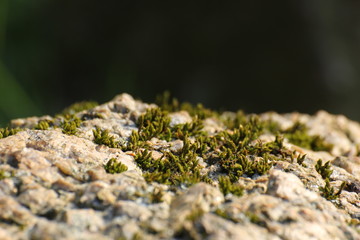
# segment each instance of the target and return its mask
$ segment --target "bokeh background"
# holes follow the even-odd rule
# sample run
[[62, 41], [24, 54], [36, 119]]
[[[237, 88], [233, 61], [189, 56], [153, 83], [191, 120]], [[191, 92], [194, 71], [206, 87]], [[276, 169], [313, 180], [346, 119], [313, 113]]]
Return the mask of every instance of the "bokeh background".
[[281, 112], [299, 111], [312, 114], [321, 108], [336, 114], [343, 114], [355, 120], [360, 120], [360, 1], [350, 0], [339, 1], [331, 0], [229, 1], [148, 1], [142, 4], [138, 1], [38, 0], [0, 0], [0, 125], [6, 124], [10, 119], [34, 115], [55, 114], [71, 103], [82, 100], [94, 100], [100, 103], [110, 100], [118, 93], [127, 92], [145, 101], [152, 102], [156, 95], [167, 89], [181, 101], [202, 102], [207, 107], [226, 110], [242, 109], [248, 112], [262, 112], [271, 110]]

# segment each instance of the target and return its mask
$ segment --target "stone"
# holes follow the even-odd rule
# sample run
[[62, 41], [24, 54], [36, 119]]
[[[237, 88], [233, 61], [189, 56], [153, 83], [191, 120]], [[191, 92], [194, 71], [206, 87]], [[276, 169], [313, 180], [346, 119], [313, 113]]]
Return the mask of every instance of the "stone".
[[[285, 137], [281, 151], [274, 151], [269, 154], [270, 169], [262, 174], [242, 174], [236, 178], [230, 175], [231, 183], [243, 189], [243, 195], [223, 194], [224, 188], [230, 188], [219, 184], [218, 176], [227, 176], [219, 161], [231, 160], [231, 156], [226, 154], [220, 155], [225, 148], [223, 144], [225, 132], [232, 134], [237, 131], [227, 129], [225, 119], [234, 119], [240, 114], [227, 112], [200, 119], [203, 126], [200, 134], [187, 133], [187, 137], [174, 137], [170, 140], [163, 136], [154, 135], [144, 141], [145, 145], [135, 149], [122, 148], [131, 140], [132, 131], [138, 131], [137, 119], [149, 109], [158, 106], [135, 100], [130, 94], [121, 94], [104, 104], [74, 114], [82, 121], [75, 135], [63, 134], [61, 127], [64, 117], [58, 116], [32, 117], [12, 120], [10, 126], [23, 128], [14, 135], [0, 139], [0, 239], [8, 240], [17, 239], [92, 239], [96, 240], [123, 239], [225, 239], [263, 240], [296, 239], [302, 240], [360, 239], [360, 124], [340, 115], [333, 115], [321, 110], [314, 115], [295, 113], [282, 114], [269, 112], [257, 115], [261, 121], [271, 121], [277, 123], [281, 131], [291, 128], [297, 121], [306, 125], [310, 136], [320, 136], [325, 142], [335, 144], [331, 150], [316, 151], [298, 146]], [[174, 180], [173, 184], [151, 181], [152, 175], [140, 168], [138, 154], [147, 148], [156, 161], [167, 161], [167, 155], [173, 154], [178, 157], [177, 162], [171, 162], [172, 171], [168, 173], [166, 180]], [[113, 148], [95, 143], [93, 133], [94, 128], [106, 129], [120, 146]], [[195, 118], [185, 111], [169, 112], [170, 126], [191, 123]], [[249, 146], [265, 146], [276, 139], [274, 132], [265, 130]], [[126, 171], [112, 174], [107, 172], [104, 167], [112, 157], [127, 167]], [[325, 182], [315, 166], [319, 158], [324, 163], [329, 161], [332, 172]], [[45, 130], [33, 130], [40, 120], [53, 121], [56, 126]], [[185, 170], [174, 170], [189, 167], [199, 167], [194, 175], [181, 175]], [[252, 155], [245, 152], [249, 161], [264, 160], [266, 156]], [[327, 199], [324, 188], [326, 181], [330, 182], [327, 191], [333, 191], [332, 198]], [[191, 154], [183, 156], [183, 149], [191, 145]], [[306, 154], [302, 163], [298, 162], [297, 157]], [[240, 141], [228, 148], [239, 147]], [[190, 159], [191, 163], [186, 167], [184, 162]], [[209, 152], [211, 143], [216, 147]], [[199, 139], [207, 143], [200, 145]]]
[[208, 212], [213, 209], [219, 205], [224, 201], [224, 197], [222, 193], [216, 188], [204, 183], [199, 183], [187, 189], [189, 190], [178, 197], [174, 199], [170, 206], [170, 222], [175, 230], [179, 229], [185, 220], [193, 211], [197, 211]]

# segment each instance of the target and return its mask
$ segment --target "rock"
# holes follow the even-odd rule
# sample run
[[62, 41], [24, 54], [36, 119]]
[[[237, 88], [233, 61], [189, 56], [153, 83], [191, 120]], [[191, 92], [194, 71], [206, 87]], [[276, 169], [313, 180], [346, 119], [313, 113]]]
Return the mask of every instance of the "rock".
[[179, 111], [181, 112], [176, 112], [169, 114], [170, 120], [171, 118], [170, 125], [171, 126], [172, 126], [180, 124], [190, 123], [192, 120], [192, 119], [188, 112], [184, 111]]
[[317, 194], [306, 189], [300, 179], [293, 174], [280, 171], [281, 170], [272, 170], [270, 173], [268, 186], [267, 190], [267, 194], [272, 195], [285, 200], [297, 202], [303, 200], [310, 202], [318, 201], [320, 197]]
[[66, 210], [63, 217], [63, 221], [68, 225], [72, 226], [82, 231], [87, 230], [91, 232], [99, 232], [105, 227], [103, 217], [102, 219], [101, 213], [97, 213], [92, 209], [68, 209], [70, 210]]
[[35, 222], [35, 218], [31, 212], [16, 201], [14, 198], [6, 196], [0, 196], [0, 218], [2, 222], [7, 222], [14, 223], [20, 225], [24, 225], [24, 226], [33, 224]]
[[216, 188], [204, 183], [198, 183], [190, 188], [185, 193], [174, 199], [170, 206], [170, 222], [174, 229], [178, 230], [190, 214], [195, 211], [208, 212], [219, 205], [224, 201], [224, 197], [222, 193]]
[[247, 224], [241, 225], [226, 221], [225, 219], [212, 214], [207, 213], [197, 222], [200, 226], [199, 227], [203, 228], [204, 233], [202, 234], [206, 235], [206, 239], [216, 240], [217, 239], [237, 239], [258, 240], [280, 240], [280, 238], [272, 234], [270, 234], [264, 229], [255, 225], [251, 224]]
[[[265, 148], [270, 148], [276, 139], [275, 133], [267, 129], [259, 133], [245, 148], [246, 139], [252, 128], [243, 123], [241, 129], [233, 130], [231, 126], [255, 116], [229, 112], [214, 114], [194, 107], [193, 112], [199, 112], [202, 129], [187, 129], [185, 135], [174, 137], [171, 127], [192, 122], [195, 118], [185, 111], [169, 112], [170, 126], [162, 134], [156, 133], [156, 123], [146, 122], [155, 125], [142, 135], [143, 139], [140, 143], [132, 132], [141, 133], [136, 120], [150, 108], [156, 108], [155, 104], [144, 103], [127, 94], [121, 94], [108, 102], [90, 109], [75, 113], [72, 117], [82, 119], [75, 135], [64, 134], [60, 124], [65, 121], [65, 116], [44, 116], [13, 120], [10, 126], [24, 128], [16, 134], [0, 139], [0, 239], [92, 239], [96, 240], [125, 239], [264, 239], [272, 240], [287, 239], [315, 240], [342, 239], [360, 239], [360, 124], [340, 115], [333, 115], [321, 110], [314, 115], [297, 113], [281, 114], [270, 112], [257, 115], [265, 127], [272, 122], [277, 122], [280, 132], [290, 128], [298, 121], [308, 127], [308, 136], [317, 136], [325, 142], [334, 144], [334, 148], [323, 151], [316, 151], [294, 144], [286, 136], [280, 149], [275, 148], [264, 154]], [[95, 143], [93, 131], [96, 127], [107, 131], [119, 145], [112, 147]], [[110, 173], [105, 170], [106, 163], [112, 158], [126, 166], [128, 170]], [[329, 177], [325, 180], [316, 165], [319, 158], [324, 163], [329, 161]], [[45, 130], [32, 129], [42, 120], [53, 122], [55, 126]], [[230, 155], [239, 149], [246, 155], [247, 163], [242, 165], [240, 154]], [[243, 194], [228, 194], [224, 196], [223, 192], [230, 192], [235, 189], [243, 188]], [[142, 159], [139, 154], [148, 149], [152, 158]], [[135, 148], [127, 148], [129, 141], [141, 144]], [[231, 181], [219, 181], [219, 176], [229, 176]], [[140, 164], [148, 162], [155, 164], [145, 167]], [[234, 140], [233, 144], [226, 142], [226, 137]], [[246, 172], [246, 167], [253, 168], [254, 172]], [[261, 160], [267, 160], [268, 166], [262, 164]], [[231, 119], [239, 121], [227, 125]]]

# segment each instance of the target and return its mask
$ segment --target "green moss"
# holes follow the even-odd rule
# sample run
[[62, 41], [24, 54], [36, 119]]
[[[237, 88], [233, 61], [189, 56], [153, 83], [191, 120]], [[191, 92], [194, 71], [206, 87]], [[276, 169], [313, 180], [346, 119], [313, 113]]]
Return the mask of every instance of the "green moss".
[[62, 128], [62, 132], [65, 134], [70, 135], [76, 135], [77, 131], [77, 128], [80, 127], [82, 121], [78, 118], [75, 116], [73, 116], [67, 115], [61, 123], [60, 127]]
[[151, 152], [147, 150], [143, 150], [138, 153], [135, 157], [135, 161], [140, 168], [144, 171], [144, 176], [146, 180], [150, 182], [155, 181], [160, 183], [176, 185], [182, 185], [189, 186], [196, 183], [201, 181], [210, 183], [211, 181], [208, 177], [200, 174], [200, 170], [201, 168], [198, 162], [197, 156], [195, 152], [196, 145], [192, 144], [186, 137], [185, 139], [183, 148], [177, 154], [167, 151], [163, 151], [163, 156], [159, 159], [154, 159], [151, 154]]
[[247, 117], [245, 113], [241, 110], [240, 110], [236, 112], [235, 115], [225, 113], [220, 115], [219, 118], [228, 129], [232, 130], [239, 127], [241, 125], [243, 125], [247, 123]]
[[285, 131], [284, 132], [286, 138], [292, 143], [301, 147], [309, 149], [316, 151], [331, 151], [333, 147], [333, 145], [325, 142], [323, 138], [317, 135], [313, 136], [309, 135], [307, 127], [303, 124], [299, 122], [296, 122], [293, 126]]
[[170, 141], [174, 139], [184, 139], [189, 136], [196, 136], [206, 134], [202, 130], [203, 126], [202, 121], [196, 117], [195, 117], [193, 121], [189, 123], [176, 125], [174, 127], [170, 127], [170, 117], [168, 116], [168, 112], [164, 111], [159, 108], [149, 108], [144, 114], [139, 117], [137, 121], [138, 129], [137, 131], [133, 131], [129, 139], [128, 143], [121, 148], [125, 151], [135, 151], [140, 148], [146, 148], [147, 146], [146, 141], [150, 140], [155, 137], [163, 140]]
[[306, 154], [303, 155], [299, 154], [296, 159], [297, 164], [302, 165], [300, 166], [305, 166], [304, 161], [306, 157]]
[[162, 189], [158, 187], [157, 188], [156, 186], [152, 192], [149, 197], [150, 203], [158, 203], [163, 202], [164, 193]]
[[252, 142], [258, 135], [261, 130], [256, 123], [256, 121], [252, 121], [246, 125], [240, 125], [239, 129], [235, 129], [233, 133], [223, 132], [218, 135], [222, 145], [220, 149], [222, 150], [219, 154], [220, 159], [219, 163], [225, 173], [229, 175], [232, 181], [236, 181], [241, 175], [245, 174], [252, 177], [255, 174], [264, 175], [272, 166], [272, 159], [275, 159], [274, 155], [279, 155], [284, 156], [288, 154], [283, 149], [283, 138], [280, 136], [276, 136], [274, 142], [263, 144], [261, 141], [254, 144]]
[[104, 168], [108, 174], [109, 173], [114, 174], [123, 172], [128, 170], [128, 167], [120, 162], [115, 159], [117, 158], [111, 158], [104, 166]]
[[262, 220], [261, 219], [259, 216], [252, 212], [248, 211], [244, 213], [246, 214], [245, 215], [249, 218], [250, 222], [251, 222], [260, 226], [265, 227], [265, 222]]
[[243, 189], [240, 185], [232, 183], [230, 180], [231, 179], [227, 176], [220, 176], [218, 180], [219, 180], [219, 186], [221, 191], [225, 196], [230, 193], [235, 195], [238, 196], [242, 196], [243, 194]]
[[323, 166], [322, 164], [322, 160], [320, 158], [317, 162], [317, 164], [315, 166], [316, 171], [321, 175], [323, 179], [329, 179], [333, 171], [332, 169], [331, 171], [330, 161], [326, 162]]
[[4, 170], [0, 170], [0, 180], [2, 180], [6, 178], [12, 177], [13, 175], [13, 173], [8, 172]]
[[172, 136], [175, 138], [183, 140], [185, 138], [189, 136], [192, 136], [205, 135], [205, 134], [202, 130], [204, 126], [203, 127], [203, 122], [199, 118], [195, 117], [192, 122], [188, 123], [175, 125], [170, 131]]
[[43, 120], [39, 121], [37, 125], [34, 128], [34, 129], [39, 130], [47, 130], [51, 127], [49, 126], [53, 126], [54, 124], [52, 120]]
[[114, 137], [110, 135], [108, 130], [102, 130], [98, 127], [96, 127], [93, 131], [94, 140], [93, 140], [96, 144], [105, 145], [111, 148], [118, 148], [120, 145], [118, 141], [116, 141]]
[[210, 117], [219, 115], [218, 114], [218, 113], [209, 109], [205, 108], [202, 104], [198, 104], [194, 105], [190, 103], [187, 102], [181, 103], [175, 98], [171, 97], [171, 96], [170, 92], [166, 91], [164, 93], [157, 96], [155, 101], [156, 103], [162, 110], [170, 112], [183, 111], [187, 111], [190, 115], [194, 117], [198, 117], [200, 119], [204, 119]]
[[98, 103], [94, 101], [82, 101], [73, 104], [63, 110], [61, 114], [64, 115], [68, 114], [72, 115], [74, 114], [82, 111], [91, 109], [99, 105], [98, 104]]
[[[290, 129], [282, 131], [277, 123], [272, 121], [261, 121], [257, 115], [246, 116], [241, 110], [235, 114], [221, 114], [206, 109], [200, 105], [194, 106], [187, 103], [182, 103], [171, 97], [168, 92], [157, 99], [158, 108], [150, 108], [137, 119], [136, 123], [138, 127], [137, 131], [133, 131], [126, 143], [121, 146], [123, 151], [133, 151], [135, 155], [135, 161], [142, 170], [146, 181], [178, 186], [180, 185], [189, 186], [201, 181], [211, 183], [210, 179], [207, 174], [200, 174], [202, 166], [198, 165], [200, 156], [207, 165], [217, 164], [228, 177], [220, 180], [222, 191], [240, 195], [241, 189], [234, 183], [242, 176], [249, 177], [266, 174], [277, 160], [295, 161], [302, 166], [306, 156], [298, 155], [294, 160], [295, 154], [284, 148], [283, 142], [284, 138], [282, 133], [292, 141], [297, 141], [311, 148], [317, 149], [321, 148], [320, 138], [309, 136], [304, 125], [297, 123]], [[151, 151], [155, 150], [149, 141], [153, 138], [169, 141], [179, 139], [183, 141], [183, 148], [176, 153], [162, 149], [155, 149], [163, 154], [158, 160], [152, 157]], [[214, 135], [209, 135], [203, 131], [203, 120], [207, 117], [216, 117], [228, 128]], [[193, 117], [193, 122], [170, 127], [170, 119], [168, 112], [178, 111], [187, 109]], [[121, 145], [110, 136], [107, 130], [102, 131], [97, 128], [94, 132], [95, 143], [118, 147]], [[265, 132], [276, 133], [275, 141], [264, 143], [256, 139]]]
[[326, 178], [325, 181], [325, 186], [323, 187], [319, 187], [319, 189], [321, 193], [322, 196], [328, 200], [333, 200], [337, 199], [340, 195], [342, 191], [345, 187], [346, 186], [346, 182], [343, 182], [340, 187], [338, 191], [337, 190], [336, 194], [334, 189], [330, 184], [330, 182], [328, 178]]
[[192, 222], [194, 222], [203, 216], [206, 213], [200, 208], [195, 208], [197, 209], [194, 209], [186, 216], [186, 220], [188, 220]]
[[23, 129], [17, 128], [0, 128], [0, 140], [1, 138], [5, 138], [7, 137], [15, 134], [21, 131], [23, 131]]
[[104, 116], [102, 114], [94, 112], [89, 112], [87, 113], [86, 113], [81, 116], [81, 120], [84, 121], [98, 118], [103, 119], [104, 119]]
[[[148, 140], [152, 138], [153, 137], [158, 136], [166, 132], [169, 127], [170, 122], [170, 118], [168, 116], [167, 112], [163, 111], [159, 108], [150, 108], [142, 115], [138, 118], [137, 123], [138, 127], [141, 131], [141, 132], [145, 134], [141, 134], [139, 135], [143, 138], [140, 140]], [[146, 135], [145, 132], [149, 132]]]

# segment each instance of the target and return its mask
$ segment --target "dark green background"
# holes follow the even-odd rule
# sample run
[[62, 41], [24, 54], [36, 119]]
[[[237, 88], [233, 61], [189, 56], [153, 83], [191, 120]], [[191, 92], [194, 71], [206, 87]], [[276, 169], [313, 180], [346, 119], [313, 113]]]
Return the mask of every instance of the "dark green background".
[[101, 103], [109, 100], [118, 93], [127, 92], [146, 101], [153, 101], [156, 94], [168, 89], [181, 100], [200, 102], [211, 108], [234, 110], [241, 108], [248, 112], [260, 112], [272, 110], [282, 112], [300, 111], [310, 113], [323, 109], [336, 113], [344, 114], [353, 119], [360, 120], [359, 104], [360, 100], [360, 1], [313, 0], [299, 1], [292, 0], [272, 1], [149, 1], [142, 3], [138, 1], [32, 0], [1, 0], [0, 8], [0, 124], [4, 125], [9, 119], [42, 114], [53, 114], [75, 101], [84, 100], [95, 100]]

